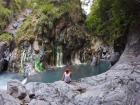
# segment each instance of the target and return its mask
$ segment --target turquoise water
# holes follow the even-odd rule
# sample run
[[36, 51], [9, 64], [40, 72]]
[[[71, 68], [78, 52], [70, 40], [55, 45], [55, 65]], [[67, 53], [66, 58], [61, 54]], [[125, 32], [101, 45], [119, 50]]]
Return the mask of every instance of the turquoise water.
[[[110, 63], [106, 61], [101, 61], [100, 64], [94, 67], [86, 64], [85, 66], [85, 64], [77, 65], [72, 66], [72, 80], [77, 80], [81, 78], [87, 77], [100, 74], [107, 71], [109, 69], [110, 65]], [[62, 79], [63, 71], [64, 73], [64, 68], [58, 68], [54, 69], [52, 71], [52, 69], [45, 72], [44, 72], [37, 74], [36, 74], [32, 76], [28, 77], [28, 82], [40, 82], [51, 83]]]
[[[86, 64], [76, 65], [72, 66], [72, 80], [77, 80], [81, 78], [87, 77], [100, 74], [108, 70], [110, 66], [110, 63], [106, 61], [101, 61], [101, 62], [98, 66], [94, 67]], [[64, 70], [64, 68], [54, 68], [56, 69], [51, 69], [45, 72], [44, 72], [28, 77], [27, 82], [38, 82], [51, 83], [56, 81], [61, 80]], [[6, 72], [4, 73], [0, 73], [0, 89], [2, 90], [6, 90], [7, 88], [7, 82], [11, 80], [18, 80], [22, 81], [24, 79], [23, 76], [20, 75], [15, 73]]]
[[14, 73], [10, 73], [6, 72], [4, 73], [0, 73], [0, 89], [2, 90], [6, 90], [7, 88], [7, 82], [11, 80], [21, 80], [19, 81], [23, 80], [23, 77], [21, 75]]

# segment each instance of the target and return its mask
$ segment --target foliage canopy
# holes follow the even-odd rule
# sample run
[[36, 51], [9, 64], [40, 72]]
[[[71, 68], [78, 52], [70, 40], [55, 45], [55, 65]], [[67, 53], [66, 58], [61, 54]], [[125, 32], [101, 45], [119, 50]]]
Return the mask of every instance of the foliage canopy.
[[95, 35], [93, 36], [97, 36], [99, 37], [108, 43], [113, 43], [116, 39], [125, 34], [126, 34], [126, 32], [130, 26], [132, 24], [137, 22], [139, 17], [140, 9], [140, 2], [139, 4], [138, 0], [94, 0], [93, 7], [92, 5], [91, 12], [88, 17], [86, 21], [86, 23], [91, 32]]

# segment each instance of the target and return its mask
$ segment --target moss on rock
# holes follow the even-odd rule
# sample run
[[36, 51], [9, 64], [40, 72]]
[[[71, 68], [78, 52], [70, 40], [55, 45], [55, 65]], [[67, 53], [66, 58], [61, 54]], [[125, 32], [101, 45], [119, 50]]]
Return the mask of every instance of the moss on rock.
[[5, 41], [8, 42], [12, 41], [13, 39], [12, 35], [7, 33], [4, 33], [0, 35], [0, 41], [5, 42]]

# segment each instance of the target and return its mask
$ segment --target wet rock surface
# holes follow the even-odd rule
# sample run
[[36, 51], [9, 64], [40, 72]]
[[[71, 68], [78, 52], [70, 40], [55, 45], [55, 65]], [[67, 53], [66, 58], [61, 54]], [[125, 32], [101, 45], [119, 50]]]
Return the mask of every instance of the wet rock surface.
[[7, 60], [9, 60], [9, 52], [10, 54], [8, 47], [9, 49], [9, 46], [7, 42], [0, 42], [0, 71], [4, 71], [7, 70], [8, 66], [8, 64]]

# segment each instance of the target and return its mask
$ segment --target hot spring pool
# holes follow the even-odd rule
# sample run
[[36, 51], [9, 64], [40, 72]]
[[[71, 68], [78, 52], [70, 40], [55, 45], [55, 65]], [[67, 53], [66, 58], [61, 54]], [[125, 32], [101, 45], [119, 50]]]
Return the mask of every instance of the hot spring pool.
[[[72, 68], [72, 80], [77, 80], [81, 78], [87, 77], [100, 74], [107, 71], [110, 67], [110, 62], [106, 61], [101, 61], [100, 64], [94, 67], [86, 64], [77, 65], [73, 65]], [[58, 68], [54, 69], [53, 70], [51, 69], [47, 71], [37, 74], [36, 74], [27, 78], [29, 79], [26, 81], [31, 82], [40, 82], [51, 83], [62, 79], [63, 71], [64, 73], [64, 68]]]
[[[73, 65], [72, 68], [72, 80], [77, 80], [81, 78], [87, 77], [100, 74], [107, 71], [110, 67], [110, 62], [106, 61], [101, 61], [100, 64], [94, 67], [86, 64], [77, 65]], [[40, 73], [30, 76], [27, 78], [27, 82], [38, 82], [51, 83], [62, 79], [63, 71], [64, 73], [64, 68], [54, 68], [56, 69], [51, 69], [44, 72]], [[22, 81], [24, 79], [23, 76], [20, 75], [15, 73], [0, 73], [0, 89], [5, 90], [7, 89], [7, 82], [10, 80], [18, 80]]]

